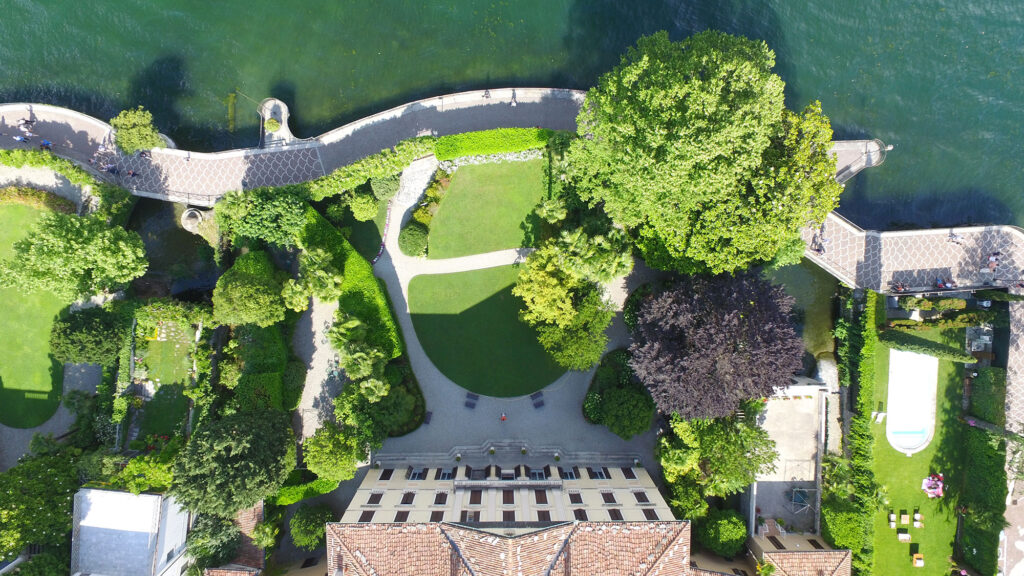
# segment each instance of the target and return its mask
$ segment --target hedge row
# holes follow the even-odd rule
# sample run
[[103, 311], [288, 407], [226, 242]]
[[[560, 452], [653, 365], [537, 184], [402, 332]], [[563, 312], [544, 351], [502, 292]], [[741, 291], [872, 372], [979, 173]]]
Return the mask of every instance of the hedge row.
[[909, 332], [898, 330], [888, 330], [878, 335], [878, 339], [890, 347], [898, 350], [919, 353], [955, 362], [970, 363], [977, 361], [972, 355], [963, 350], [951, 347], [916, 336]]
[[519, 152], [527, 150], [544, 148], [554, 133], [553, 130], [534, 128], [498, 128], [496, 129], [443, 136], [437, 139], [434, 148], [434, 153], [438, 160], [444, 161], [466, 156], [484, 155]]
[[958, 310], [945, 315], [927, 319], [922, 321], [910, 319], [895, 319], [888, 322], [889, 327], [904, 330], [921, 330], [967, 328], [984, 324], [1005, 325], [1008, 321], [1006, 315], [993, 310]]
[[420, 137], [399, 142], [394, 148], [386, 149], [340, 168], [330, 174], [309, 183], [310, 197], [317, 201], [352, 190], [372, 178], [387, 178], [400, 174], [414, 159], [433, 153], [435, 140], [431, 137]]
[[966, 460], [964, 467], [964, 486], [968, 487], [960, 496], [958, 504], [966, 508], [967, 513], [963, 517], [963, 532], [960, 551], [966, 561], [981, 574], [997, 574], [999, 535], [1005, 524], [1004, 515], [1007, 492], [1007, 478], [1005, 469], [1006, 453], [1004, 440], [978, 428], [968, 428], [965, 433], [964, 443]]
[[315, 478], [311, 480], [307, 477], [314, 476], [310, 473], [296, 469], [291, 472], [283, 487], [279, 490], [277, 494], [268, 499], [269, 503], [279, 506], [287, 506], [303, 500], [331, 492], [338, 487], [339, 482], [334, 480]]
[[334, 256], [334, 264], [343, 271], [339, 309], [356, 317], [369, 327], [368, 343], [383, 352], [388, 360], [402, 355], [404, 347], [400, 332], [392, 312], [387, 294], [380, 280], [373, 275], [371, 264], [356, 251], [345, 237], [313, 208], [308, 206], [306, 214], [307, 220], [299, 239], [299, 245], [305, 249], [317, 247], [327, 250]]
[[975, 298], [979, 300], [1004, 301], [1009, 301], [1013, 302], [1020, 301], [1024, 301], [1024, 295], [1020, 294], [1011, 294], [1007, 292], [999, 290], [981, 290], [974, 294]]
[[73, 214], [77, 211], [74, 203], [53, 193], [26, 187], [6, 187], [0, 189], [0, 204], [20, 204], [39, 209], [46, 209], [67, 214]]

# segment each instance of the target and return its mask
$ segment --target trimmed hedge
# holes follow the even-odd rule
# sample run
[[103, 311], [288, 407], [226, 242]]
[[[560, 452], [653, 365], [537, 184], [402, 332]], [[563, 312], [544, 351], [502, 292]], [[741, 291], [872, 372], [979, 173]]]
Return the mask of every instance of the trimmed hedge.
[[993, 310], [960, 310], [945, 315], [920, 321], [909, 319], [895, 319], [888, 322], [890, 328], [906, 331], [940, 329], [966, 328], [984, 324], [1003, 325], [1007, 324], [1008, 320], [1005, 315]]
[[282, 410], [282, 389], [283, 385], [281, 372], [267, 372], [269, 373], [242, 374], [234, 391], [239, 411], [256, 412], [267, 410]]
[[331, 492], [337, 488], [340, 482], [333, 480], [317, 478], [310, 480], [305, 479], [307, 475], [313, 477], [311, 473], [300, 470], [294, 470], [289, 476], [285, 483], [275, 496], [268, 498], [269, 503], [279, 506], [286, 506], [311, 498]]
[[443, 161], [466, 156], [487, 155], [505, 153], [511, 153], [546, 147], [549, 140], [555, 132], [552, 130], [536, 128], [499, 128], [495, 129], [444, 136], [437, 139], [434, 148], [434, 152], [437, 159]]
[[974, 297], [979, 300], [1002, 301], [1007, 301], [1011, 302], [1024, 301], [1024, 294], [1011, 294], [1007, 292], [999, 290], [980, 290], [974, 293]]
[[398, 240], [398, 244], [403, 254], [413, 257], [418, 257], [423, 256], [427, 253], [428, 245], [428, 238], [429, 230], [425, 225], [417, 221], [410, 221], [405, 227], [401, 229]]
[[67, 214], [74, 214], [76, 210], [75, 203], [50, 192], [24, 187], [5, 187], [0, 189], [0, 204], [20, 204], [39, 209], [46, 209]]
[[434, 137], [421, 137], [401, 141], [393, 148], [386, 149], [338, 169], [326, 176], [310, 182], [309, 187], [311, 198], [318, 201], [353, 189], [372, 178], [387, 178], [400, 174], [413, 160], [432, 153], [434, 149]]
[[965, 475], [964, 486], [969, 487], [960, 494], [958, 504], [966, 508], [967, 513], [963, 517], [963, 534], [960, 552], [968, 563], [982, 574], [993, 574], [997, 572], [999, 540], [1000, 531], [1007, 525], [1004, 516], [1007, 493], [1007, 478], [1005, 469], [1006, 453], [1004, 440], [977, 427], [966, 430], [964, 439], [966, 460], [963, 470]]
[[916, 336], [909, 332], [898, 330], [889, 330], [877, 335], [878, 340], [890, 347], [898, 350], [919, 353], [955, 362], [972, 363], [977, 361], [972, 355], [964, 351], [941, 344]]

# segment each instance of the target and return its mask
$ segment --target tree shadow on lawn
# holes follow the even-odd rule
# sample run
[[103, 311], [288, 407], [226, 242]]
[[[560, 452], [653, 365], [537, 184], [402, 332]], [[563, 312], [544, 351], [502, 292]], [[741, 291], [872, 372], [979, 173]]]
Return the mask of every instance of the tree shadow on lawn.
[[943, 387], [944, 403], [941, 398], [936, 413], [936, 424], [940, 426], [939, 433], [932, 441], [938, 444], [931, 462], [931, 473], [943, 473], [945, 494], [937, 503], [938, 508], [947, 512], [952, 512], [958, 504], [965, 488], [963, 467], [966, 461], [966, 453], [964, 449], [965, 424], [960, 420], [961, 412], [963, 365], [959, 363], [953, 363], [953, 369], [948, 376], [951, 380]]
[[184, 386], [180, 384], [163, 384], [156, 392], [152, 400], [146, 403], [143, 413], [139, 436], [141, 439], [150, 434], [172, 436], [181, 433], [187, 413], [188, 403], [183, 394]]
[[509, 285], [480, 302], [459, 312], [447, 314], [415, 313], [411, 314], [416, 333], [426, 353], [439, 370], [458, 385], [474, 392], [490, 396], [509, 397], [524, 395], [542, 389], [566, 372], [556, 364], [538, 342], [536, 330], [518, 319], [520, 301], [513, 296]]

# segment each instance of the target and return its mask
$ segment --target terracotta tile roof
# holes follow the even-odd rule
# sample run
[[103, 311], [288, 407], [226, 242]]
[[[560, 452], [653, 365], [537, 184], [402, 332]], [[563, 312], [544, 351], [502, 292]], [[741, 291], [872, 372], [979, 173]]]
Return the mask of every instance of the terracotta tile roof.
[[732, 576], [734, 575], [714, 571], [691, 567], [689, 574], [691, 576]]
[[265, 567], [265, 553], [254, 544], [251, 535], [256, 524], [264, 520], [264, 506], [261, 502], [252, 508], [240, 511], [236, 515], [233, 521], [242, 533], [242, 538], [235, 558], [228, 565], [214, 569], [208, 569], [204, 570], [204, 576], [250, 576], [260, 573]]
[[465, 526], [445, 523], [415, 524], [327, 524], [328, 575], [341, 568], [346, 575], [381, 576], [412, 574], [455, 576], [473, 574], [480, 576], [602, 575], [607, 576], [688, 576], [690, 527], [688, 522], [584, 522], [560, 524], [513, 537], [504, 536]]
[[812, 551], [780, 551], [764, 552], [763, 560], [770, 563], [776, 567], [776, 576], [851, 576], [851, 552], [847, 550], [816, 550]]

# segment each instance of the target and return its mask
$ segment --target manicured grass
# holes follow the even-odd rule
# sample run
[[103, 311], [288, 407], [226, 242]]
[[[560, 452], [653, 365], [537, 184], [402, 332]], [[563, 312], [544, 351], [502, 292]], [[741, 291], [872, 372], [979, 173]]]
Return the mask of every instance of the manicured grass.
[[[42, 424], [54, 414], [59, 404], [62, 388], [63, 367], [49, 355], [49, 338], [52, 323], [67, 303], [47, 292], [41, 291], [26, 293], [13, 289], [0, 289], [0, 332], [4, 345], [0, 347], [0, 423], [17, 428], [31, 428]], [[0, 260], [12, 256], [14, 243], [25, 235], [32, 224], [46, 212], [24, 205], [0, 204]]]
[[971, 388], [970, 413], [981, 419], [1001, 427], [1005, 425], [1006, 370], [999, 368], [980, 368], [978, 377], [974, 379]]
[[152, 399], [144, 405], [139, 437], [144, 438], [150, 434], [174, 436], [181, 433], [184, 425], [188, 407], [187, 399], [183, 394], [183, 384], [162, 384]]
[[[909, 457], [895, 450], [885, 438], [885, 422], [871, 425], [874, 435], [874, 472], [876, 481], [884, 487], [888, 504], [875, 514], [874, 527], [875, 573], [893, 575], [949, 574], [947, 557], [952, 555], [957, 521], [955, 511], [956, 496], [962, 483], [964, 461], [961, 448], [966, 428], [958, 419], [963, 368], [961, 364], [940, 360], [938, 374], [935, 435], [927, 448]], [[886, 411], [887, 386], [900, 384], [888, 382], [888, 348], [880, 345], [876, 359], [875, 405]], [[932, 473], [942, 473], [946, 479], [947, 495], [940, 499], [929, 499], [921, 489], [921, 481]], [[963, 341], [963, 330], [951, 330], [943, 332], [934, 331], [917, 333], [927, 339], [954, 345]], [[924, 528], [899, 525], [898, 518], [902, 509], [912, 516], [915, 510], [922, 513]], [[912, 539], [910, 543], [898, 542], [896, 531], [889, 527], [888, 513], [897, 513], [897, 528], [908, 528]], [[925, 568], [916, 568], [911, 565], [912, 555], [915, 551], [924, 554]]]
[[418, 276], [412, 279], [409, 288], [409, 304], [415, 329], [424, 350], [442, 373], [464, 388], [484, 395], [504, 397], [524, 395], [539, 390], [559, 377], [564, 371], [558, 367], [538, 343], [535, 330], [518, 319], [521, 302], [510, 293], [517, 275], [516, 267], [505, 266], [490, 269], [443, 275]]
[[147, 342], [147, 350], [143, 359], [148, 369], [150, 379], [162, 384], [187, 384], [188, 377], [191, 367], [191, 362], [188, 355], [189, 345], [186, 332], [172, 322], [164, 328], [167, 340], [155, 340]]
[[456, 170], [447, 193], [430, 225], [428, 257], [438, 259], [463, 256], [523, 246], [524, 232], [522, 226], [544, 195], [544, 159], [528, 161], [464, 166]]

